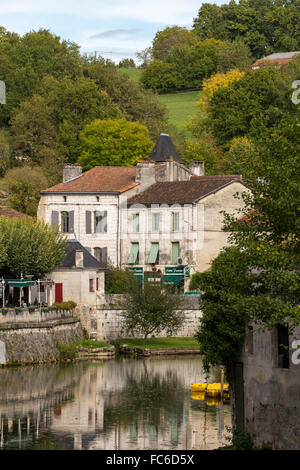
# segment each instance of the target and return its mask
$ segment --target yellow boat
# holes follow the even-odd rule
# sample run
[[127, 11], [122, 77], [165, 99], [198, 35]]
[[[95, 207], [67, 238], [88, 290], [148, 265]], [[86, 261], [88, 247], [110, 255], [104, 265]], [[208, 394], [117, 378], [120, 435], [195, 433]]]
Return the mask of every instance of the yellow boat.
[[192, 392], [191, 397], [191, 398], [195, 400], [199, 400], [204, 401], [205, 399], [205, 392]]
[[194, 383], [196, 384], [191, 384], [192, 391], [195, 392], [205, 392], [206, 389], [208, 384], [206, 383]]
[[209, 406], [216, 406], [220, 405], [221, 402], [219, 398], [210, 398], [210, 397], [206, 399], [206, 404]]
[[[206, 391], [207, 396], [212, 397], [216, 397], [220, 395], [221, 393], [221, 383], [214, 383], [208, 385]], [[223, 384], [223, 390], [224, 392], [228, 392], [229, 388], [229, 384]]]

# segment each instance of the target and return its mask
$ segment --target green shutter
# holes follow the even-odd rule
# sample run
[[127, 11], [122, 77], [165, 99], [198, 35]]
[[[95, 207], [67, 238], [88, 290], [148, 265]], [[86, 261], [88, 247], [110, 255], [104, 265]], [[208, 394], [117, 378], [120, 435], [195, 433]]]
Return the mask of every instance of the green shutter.
[[131, 248], [130, 256], [129, 257], [128, 264], [136, 264], [137, 262], [138, 255], [139, 249], [139, 244], [137, 243], [132, 243]]
[[138, 231], [139, 233], [139, 214], [134, 214], [133, 217], [133, 232], [137, 233]]
[[179, 212], [174, 212], [173, 215], [173, 231], [179, 231]]
[[159, 244], [157, 243], [152, 243], [151, 245], [151, 249], [150, 254], [148, 259], [148, 263], [151, 264], [156, 262], [158, 254]]
[[179, 257], [179, 242], [174, 242], [176, 243], [172, 243], [172, 263], [173, 265], [177, 265], [177, 261]]
[[153, 215], [152, 213], [152, 231], [154, 232], [158, 232], [159, 230], [159, 215], [158, 213], [154, 213]]

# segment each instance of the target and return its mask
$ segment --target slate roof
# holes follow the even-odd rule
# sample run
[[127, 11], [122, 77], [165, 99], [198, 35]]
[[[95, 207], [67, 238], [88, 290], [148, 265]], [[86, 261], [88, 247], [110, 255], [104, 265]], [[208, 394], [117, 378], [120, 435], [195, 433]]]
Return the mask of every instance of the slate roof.
[[274, 53], [270, 55], [257, 60], [252, 66], [253, 67], [265, 64], [272, 62], [277, 63], [281, 65], [285, 64], [289, 62], [296, 56], [300, 54], [300, 51], [294, 51], [290, 52], [284, 52]]
[[146, 161], [165, 162], [171, 157], [179, 163], [184, 164], [177, 152], [173, 143], [168, 134], [161, 134], [158, 139], [156, 144]]
[[10, 218], [21, 218], [28, 217], [27, 215], [19, 212], [11, 208], [5, 207], [0, 207], [0, 216], [2, 216]]
[[207, 196], [216, 192], [234, 182], [238, 182], [244, 184], [240, 175], [218, 175], [214, 176], [208, 176], [192, 177], [190, 181], [162, 182], [156, 183], [144, 191], [134, 196], [128, 200], [128, 205], [139, 204], [147, 205], [156, 204], [191, 204]]
[[87, 171], [77, 178], [65, 183], [60, 183], [48, 189], [41, 191], [41, 194], [56, 193], [122, 193], [136, 186], [135, 178], [136, 174], [136, 167], [131, 167], [97, 166]]
[[77, 250], [83, 251], [83, 269], [105, 270], [107, 268], [100, 264], [98, 260], [93, 256], [92, 256], [86, 248], [81, 245], [81, 243], [76, 240], [68, 240], [66, 247], [66, 255], [64, 259], [60, 265], [55, 269], [65, 269], [67, 268], [72, 269], [76, 269], [75, 262], [75, 258]]

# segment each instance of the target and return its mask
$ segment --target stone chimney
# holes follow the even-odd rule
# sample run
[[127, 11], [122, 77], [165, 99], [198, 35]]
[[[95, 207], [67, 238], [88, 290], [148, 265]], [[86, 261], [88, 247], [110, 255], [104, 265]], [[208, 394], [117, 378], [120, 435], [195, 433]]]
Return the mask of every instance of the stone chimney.
[[155, 163], [150, 161], [145, 161], [141, 162], [138, 162], [136, 168], [136, 177], [135, 179], [136, 183], [140, 183], [141, 186], [146, 187], [153, 185], [156, 181], [155, 174]]
[[166, 166], [166, 177], [165, 181], [171, 182], [175, 180], [174, 158], [173, 156], [169, 156], [167, 159]]
[[189, 168], [193, 173], [194, 176], [204, 176], [205, 174], [205, 164], [204, 162], [196, 161], [197, 162], [192, 162], [189, 167]]
[[75, 267], [78, 268], [83, 268], [83, 264], [84, 258], [83, 260], [84, 253], [83, 255], [83, 250], [76, 250], [75, 257]]
[[81, 165], [77, 164], [68, 164], [64, 166], [63, 171], [63, 183], [65, 183], [82, 175], [82, 169]]

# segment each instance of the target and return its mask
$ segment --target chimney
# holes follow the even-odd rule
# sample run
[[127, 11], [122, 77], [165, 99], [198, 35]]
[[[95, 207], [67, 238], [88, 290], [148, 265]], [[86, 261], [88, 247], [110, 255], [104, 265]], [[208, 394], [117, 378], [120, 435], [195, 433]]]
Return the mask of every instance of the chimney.
[[75, 267], [78, 268], [83, 268], [83, 259], [84, 253], [83, 255], [83, 250], [76, 250], [75, 255]]
[[204, 176], [205, 174], [205, 164], [204, 162], [196, 161], [197, 162], [192, 162], [189, 167], [189, 168], [192, 172], [194, 176]]
[[138, 162], [136, 168], [136, 176], [135, 181], [136, 183], [140, 183], [141, 186], [146, 187], [153, 185], [156, 181], [155, 174], [155, 163], [153, 162], [148, 161], [144, 161], [142, 162]]
[[174, 181], [174, 158], [173, 156], [169, 156], [167, 159], [166, 168], [166, 181], [170, 182]]
[[63, 183], [65, 183], [76, 178], [81, 176], [82, 174], [82, 169], [81, 165], [77, 164], [68, 164], [64, 166], [63, 171]]

